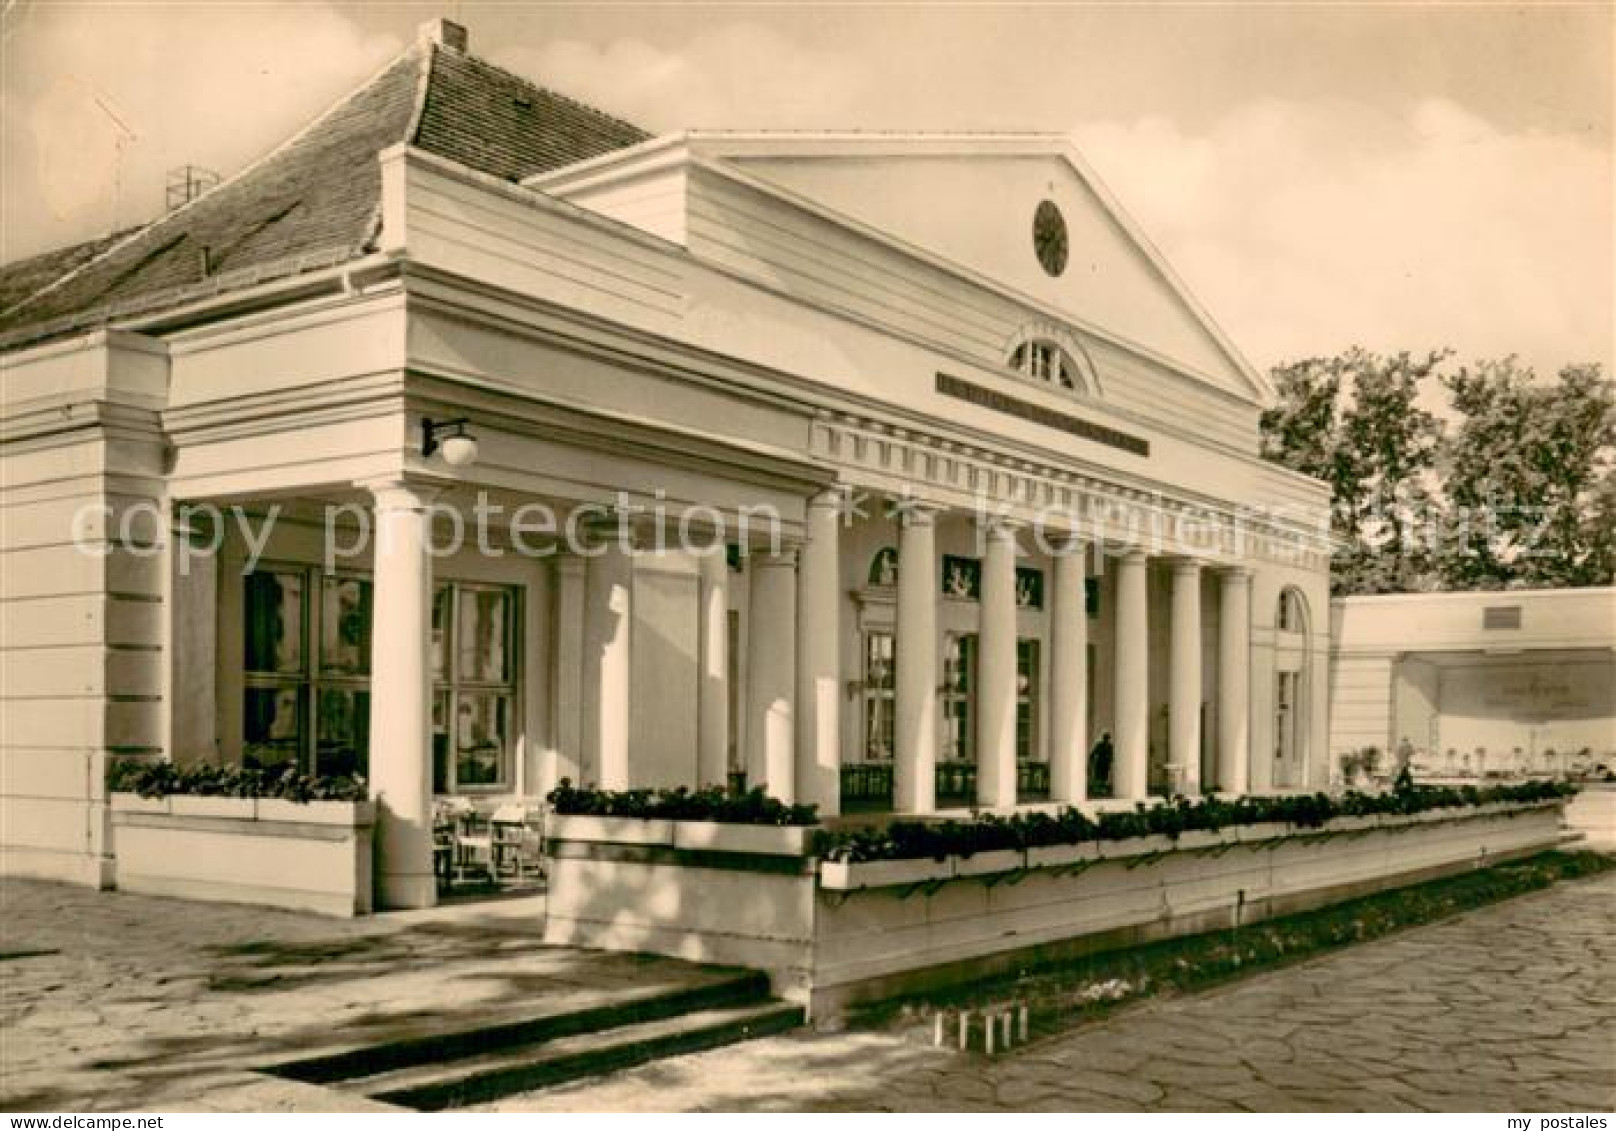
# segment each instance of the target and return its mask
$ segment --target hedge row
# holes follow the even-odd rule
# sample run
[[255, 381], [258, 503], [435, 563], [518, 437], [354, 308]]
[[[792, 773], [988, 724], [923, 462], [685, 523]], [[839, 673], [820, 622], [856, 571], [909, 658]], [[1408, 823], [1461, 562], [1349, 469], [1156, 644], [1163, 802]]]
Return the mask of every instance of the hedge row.
[[1134, 810], [1107, 812], [1092, 818], [1074, 807], [1053, 813], [1036, 811], [1003, 816], [982, 815], [969, 820], [924, 821], [903, 819], [878, 828], [822, 831], [815, 838], [815, 853], [825, 859], [841, 861], [968, 857], [978, 852], [1119, 840], [1150, 835], [1177, 836], [1185, 832], [1266, 823], [1283, 823], [1302, 828], [1316, 828], [1335, 817], [1419, 813], [1435, 809], [1474, 806], [1503, 802], [1525, 803], [1564, 798], [1576, 792], [1574, 785], [1547, 781], [1479, 788], [1471, 785], [1455, 788], [1415, 786], [1405, 780], [1392, 792], [1239, 797], [1227, 799], [1213, 795], [1193, 800], [1181, 797], [1151, 807], [1141, 803]]
[[692, 790], [682, 787], [674, 789], [613, 791], [574, 787], [565, 777], [547, 797], [556, 814], [674, 820], [699, 820], [723, 823], [780, 826], [811, 826], [818, 822], [816, 807], [811, 805], [789, 805], [769, 796], [759, 787], [745, 793], [733, 794], [720, 787]]
[[132, 792], [148, 798], [158, 798], [174, 795], [275, 799], [304, 803], [315, 801], [360, 801], [367, 797], [368, 787], [364, 777], [306, 775], [290, 767], [280, 770], [266, 770], [203, 764], [182, 766], [167, 761], [114, 763], [108, 770], [107, 789], [118, 792]]

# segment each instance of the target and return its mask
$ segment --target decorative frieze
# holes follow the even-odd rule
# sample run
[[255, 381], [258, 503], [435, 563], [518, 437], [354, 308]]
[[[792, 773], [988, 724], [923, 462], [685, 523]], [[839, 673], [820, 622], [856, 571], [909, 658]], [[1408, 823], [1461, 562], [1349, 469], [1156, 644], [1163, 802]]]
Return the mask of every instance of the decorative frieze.
[[1105, 480], [1056, 465], [923, 433], [848, 414], [824, 412], [814, 422], [811, 453], [838, 466], [850, 484], [890, 493], [917, 492], [961, 510], [987, 504], [1025, 520], [1075, 520], [1095, 539], [1122, 545], [1154, 545], [1214, 561], [1265, 560], [1299, 569], [1324, 570], [1331, 550], [1326, 536], [1311, 525], [1235, 505], [1194, 502], [1133, 484]]

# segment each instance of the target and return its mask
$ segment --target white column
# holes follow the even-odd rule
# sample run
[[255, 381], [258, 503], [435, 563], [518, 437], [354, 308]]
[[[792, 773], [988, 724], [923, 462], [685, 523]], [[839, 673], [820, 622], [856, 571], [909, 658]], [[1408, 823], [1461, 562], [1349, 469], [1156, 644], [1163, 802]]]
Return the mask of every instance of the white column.
[[553, 741], [555, 760], [554, 779], [567, 778], [575, 785], [581, 784], [584, 776], [582, 724], [584, 696], [584, 643], [586, 599], [586, 560], [564, 553], [553, 560], [553, 630], [555, 642], [553, 672]]
[[1087, 794], [1088, 624], [1085, 589], [1087, 545], [1075, 538], [1056, 549], [1050, 607], [1051, 662], [1049, 692], [1050, 747], [1050, 800], [1072, 802], [1084, 800]]
[[841, 493], [832, 489], [814, 497], [807, 506], [807, 536], [798, 560], [796, 711], [797, 715], [796, 796], [799, 803], [816, 804], [822, 817], [838, 815], [840, 799], [840, 565], [839, 542], [843, 509]]
[[699, 641], [698, 740], [697, 769], [699, 786], [727, 785], [730, 708], [729, 665], [729, 567], [726, 546], [721, 543], [701, 556], [699, 564]]
[[370, 791], [377, 804], [376, 853], [376, 892], [378, 905], [385, 908], [423, 908], [436, 904], [432, 833], [432, 736], [430, 706], [431, 561], [429, 496], [403, 481], [371, 485], [375, 503], [374, 597], [370, 723]]
[[977, 706], [977, 801], [982, 808], [1004, 809], [1013, 807], [1017, 801], [1016, 727], [1017, 653], [1016, 615], [1017, 611], [1015, 568], [1016, 548], [1014, 527], [1004, 522], [992, 522], [984, 526], [985, 546], [981, 579]]
[[935, 510], [921, 506], [910, 506], [902, 513], [898, 560], [896, 627], [894, 809], [901, 814], [927, 814], [935, 811], [935, 770], [937, 746], [937, 641], [938, 567], [935, 549]]
[[633, 582], [633, 546], [613, 527], [598, 532], [599, 543], [590, 548], [585, 581], [584, 685], [585, 711], [583, 729], [586, 768], [584, 776], [601, 789], [621, 790], [629, 788], [632, 594]]
[[1171, 599], [1169, 675], [1169, 762], [1177, 767], [1176, 787], [1183, 795], [1194, 796], [1200, 792], [1201, 699], [1202, 679], [1201, 643], [1200, 566], [1195, 561], [1180, 560], [1173, 563]]
[[1116, 583], [1114, 704], [1115, 724], [1114, 794], [1117, 798], [1142, 799], [1148, 794], [1148, 616], [1146, 554], [1135, 549], [1118, 558]]
[[1219, 652], [1217, 725], [1218, 729], [1218, 785], [1225, 793], [1236, 796], [1248, 793], [1250, 786], [1250, 600], [1251, 574], [1248, 569], [1237, 567], [1221, 572], [1220, 581]]
[[763, 786], [769, 795], [787, 803], [795, 802], [794, 722], [796, 600], [795, 549], [773, 554], [756, 549], [749, 556], [747, 740], [748, 788]]

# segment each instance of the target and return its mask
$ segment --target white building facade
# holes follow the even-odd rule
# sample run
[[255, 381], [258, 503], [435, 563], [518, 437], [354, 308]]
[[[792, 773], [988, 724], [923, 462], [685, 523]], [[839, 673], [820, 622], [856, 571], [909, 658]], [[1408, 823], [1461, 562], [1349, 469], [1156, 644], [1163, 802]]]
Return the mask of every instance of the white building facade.
[[[1257, 417], [1272, 396], [1062, 137], [611, 133], [592, 155], [540, 161], [548, 94], [474, 60], [459, 29], [441, 22], [379, 79], [241, 177], [11, 302], [3, 320], [3, 812], [4, 870], [105, 884], [111, 876], [103, 773], [111, 759], [159, 758], [366, 774], [380, 807], [377, 897], [387, 907], [434, 901], [429, 812], [435, 796], [533, 797], [563, 778], [614, 789], [744, 782], [823, 813], [906, 812], [1318, 788], [1329, 780], [1327, 488], [1257, 458]], [[302, 239], [340, 206], [364, 217], [363, 239], [335, 251], [217, 264], [290, 224]], [[517, 160], [487, 141], [472, 162], [454, 148], [486, 125], [440, 120], [479, 81]], [[296, 162], [330, 161], [339, 139], [374, 201], [348, 202]], [[458, 466], [428, 442], [428, 422], [475, 437], [476, 460]], [[112, 303], [156, 263], [176, 275]], [[364, 130], [390, 112], [406, 125], [395, 137]], [[1088, 756], [1103, 734], [1115, 752], [1109, 766]], [[236, 229], [256, 206], [268, 226]]]
[[1339, 755], [1372, 746], [1385, 754], [1409, 743], [1421, 768], [1432, 774], [1476, 777], [1581, 771], [1600, 764], [1616, 766], [1616, 589], [1600, 588], [1415, 594], [1344, 598], [1332, 602], [1331, 748]]

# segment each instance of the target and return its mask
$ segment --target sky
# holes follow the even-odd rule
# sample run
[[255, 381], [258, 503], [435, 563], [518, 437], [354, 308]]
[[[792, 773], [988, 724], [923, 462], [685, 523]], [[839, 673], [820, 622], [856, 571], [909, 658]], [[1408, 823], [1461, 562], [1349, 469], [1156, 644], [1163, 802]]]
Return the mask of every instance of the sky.
[[1612, 129], [1616, 4], [1582, 4], [800, 4], [274, 3], [106, 4], [0, 0], [0, 257], [7, 261], [134, 224], [161, 211], [165, 171], [188, 162], [233, 174], [405, 49], [420, 22], [442, 14], [468, 25], [473, 52], [658, 132], [686, 127], [1056, 131], [1070, 133], [1104, 180], [1252, 362], [1261, 367], [1360, 345], [1382, 352], [1452, 347], [1462, 360], [1516, 354], [1545, 374], [1571, 362], [1616, 362], [1616, 194]]

